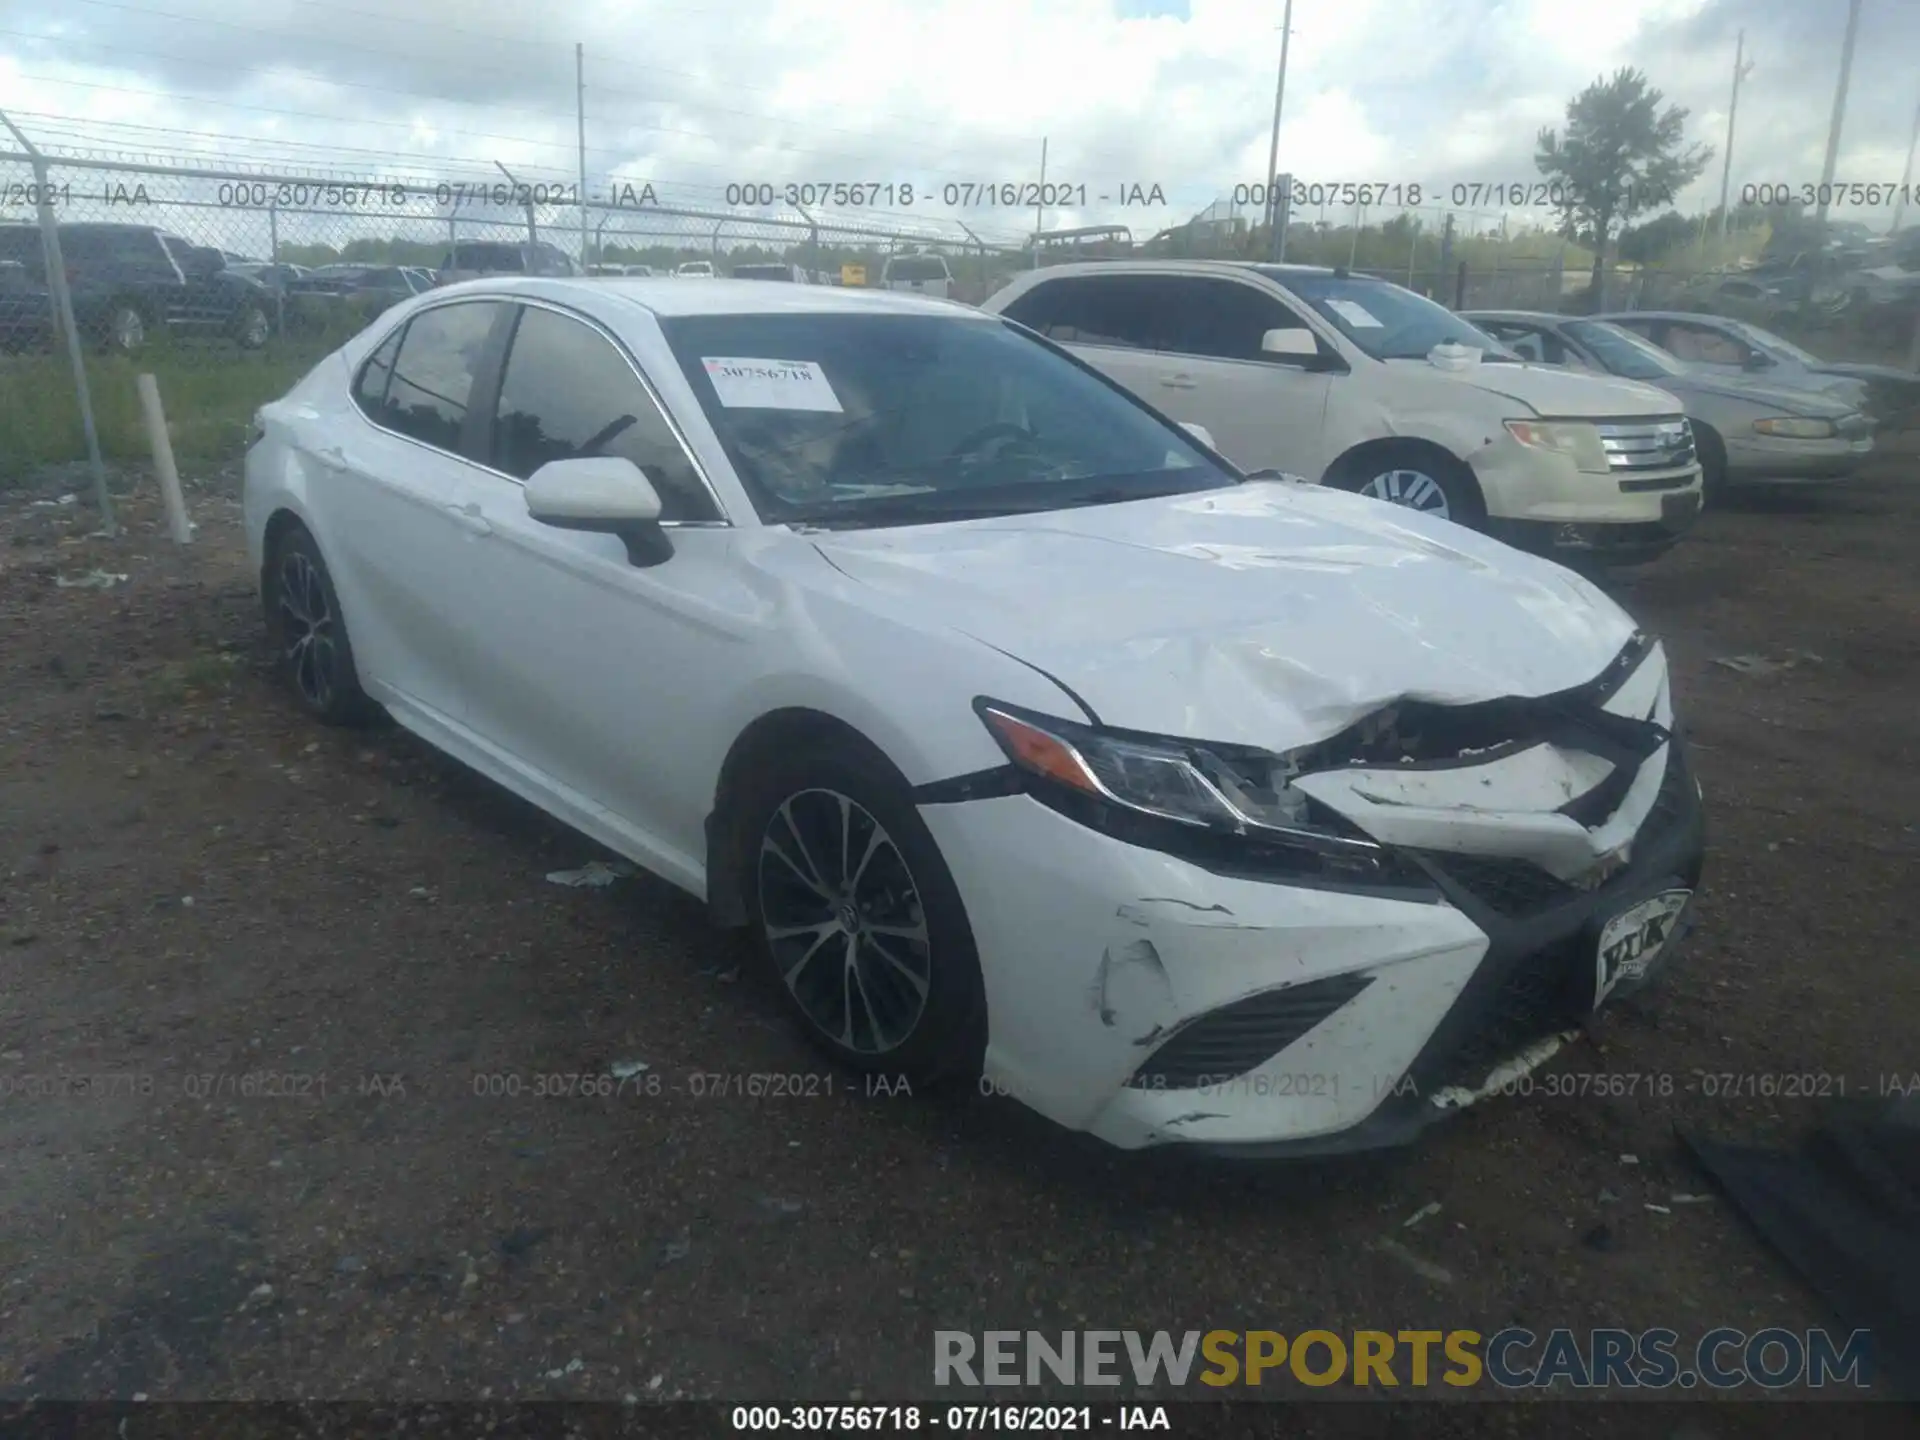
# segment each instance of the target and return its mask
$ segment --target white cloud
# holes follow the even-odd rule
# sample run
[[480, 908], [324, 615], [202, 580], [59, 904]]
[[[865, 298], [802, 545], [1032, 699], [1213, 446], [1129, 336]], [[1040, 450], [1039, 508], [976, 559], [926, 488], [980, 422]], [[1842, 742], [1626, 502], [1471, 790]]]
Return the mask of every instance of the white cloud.
[[[760, 0], [679, 5], [588, 0], [420, 0], [403, 12], [302, 0], [241, 8], [205, 0], [0, 0], [0, 69], [7, 102], [47, 144], [215, 153], [226, 159], [360, 171], [490, 170], [494, 159], [531, 174], [569, 176], [575, 168], [572, 41], [586, 43], [591, 176], [648, 179], [685, 197], [717, 201], [728, 182], [838, 180], [986, 181], [1036, 179], [1041, 136], [1048, 139], [1050, 177], [1110, 191], [1121, 181], [1163, 185], [1172, 203], [1149, 214], [1088, 207], [1059, 221], [1124, 219], [1138, 234], [1182, 218], [1265, 171], [1281, 5], [1275, 0], [1198, 0], [1146, 18], [1123, 18], [1117, 0]], [[1632, 63], [1692, 114], [1691, 138], [1721, 144], [1734, 29], [1745, 25], [1758, 69], [1743, 97], [1734, 182], [1817, 179], [1845, 7], [1750, 0], [1296, 0], [1281, 163], [1301, 179], [1445, 183], [1530, 180], [1535, 132], [1562, 119], [1567, 98], [1602, 73]], [[1868, 0], [1840, 178], [1896, 179], [1905, 154], [1920, 6]], [[975, 228], [1013, 235], [1031, 224], [1031, 210], [972, 212]], [[1718, 193], [1718, 158], [1684, 200], [1702, 204]]]

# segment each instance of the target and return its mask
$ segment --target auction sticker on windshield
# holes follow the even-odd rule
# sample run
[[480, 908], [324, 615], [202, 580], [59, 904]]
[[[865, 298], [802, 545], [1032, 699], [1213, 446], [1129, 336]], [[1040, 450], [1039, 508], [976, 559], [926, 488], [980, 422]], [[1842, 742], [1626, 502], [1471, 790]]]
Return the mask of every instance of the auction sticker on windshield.
[[843, 413], [843, 408], [818, 362], [734, 357], [702, 357], [702, 363], [722, 406], [735, 409], [767, 409]]
[[1382, 323], [1374, 315], [1359, 304], [1350, 300], [1335, 298], [1326, 300], [1326, 306], [1355, 327], [1380, 328]]
[[1597, 1007], [1620, 982], [1642, 978], [1673, 936], [1693, 892], [1685, 889], [1667, 890], [1616, 915], [1601, 930], [1597, 947], [1595, 1001]]

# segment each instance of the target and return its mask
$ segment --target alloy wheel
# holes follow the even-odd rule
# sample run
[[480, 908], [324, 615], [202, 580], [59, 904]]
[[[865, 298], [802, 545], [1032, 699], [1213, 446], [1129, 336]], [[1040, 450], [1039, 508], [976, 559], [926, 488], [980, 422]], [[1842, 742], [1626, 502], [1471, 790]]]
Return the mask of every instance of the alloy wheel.
[[330, 704], [335, 690], [336, 627], [318, 569], [307, 555], [293, 550], [281, 562], [277, 605], [287, 661], [299, 692], [312, 708], [323, 711]]
[[850, 797], [833, 790], [809, 789], [789, 795], [767, 819], [757, 861], [759, 916], [770, 953], [786, 987], [810, 1022], [835, 1043], [858, 1054], [879, 1055], [895, 1050], [912, 1035], [926, 1009], [932, 973], [928, 927], [919, 890], [900, 848], [874, 815]]
[[125, 306], [113, 314], [111, 340], [118, 350], [129, 352], [141, 349], [145, 340], [144, 322], [138, 311]]
[[1381, 473], [1361, 487], [1360, 493], [1365, 495], [1443, 518], [1450, 518], [1450, 508], [1445, 491], [1433, 477], [1421, 471], [1399, 468]]

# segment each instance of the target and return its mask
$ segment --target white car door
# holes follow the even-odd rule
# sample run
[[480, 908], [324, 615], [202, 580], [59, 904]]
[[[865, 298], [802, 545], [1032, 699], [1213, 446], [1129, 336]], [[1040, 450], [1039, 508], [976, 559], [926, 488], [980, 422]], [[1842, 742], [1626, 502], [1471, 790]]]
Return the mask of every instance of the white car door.
[[1270, 468], [1317, 477], [1330, 461], [1322, 438], [1332, 374], [1320, 368], [1333, 353], [1322, 344], [1320, 360], [1265, 354], [1260, 343], [1268, 330], [1312, 331], [1298, 315], [1263, 286], [1231, 277], [1170, 276], [1159, 279], [1166, 364], [1158, 383], [1180, 408], [1175, 418], [1199, 423], [1210, 432], [1220, 452], [1246, 470]]
[[471, 554], [478, 524], [472, 512], [474, 426], [468, 402], [483, 366], [493, 326], [509, 318], [508, 307], [498, 301], [473, 300], [433, 307], [419, 312], [370, 356], [355, 379], [353, 398], [365, 421], [349, 415], [317, 436], [310, 454], [326, 471], [315, 492], [322, 506], [329, 565], [349, 612], [360, 670], [382, 698], [415, 705], [456, 721], [464, 712], [464, 694], [483, 679], [490, 659], [471, 626]]
[[[710, 749], [708, 732], [728, 651], [751, 629], [758, 601], [740, 582], [731, 559], [732, 534], [711, 491], [622, 349], [600, 327], [573, 313], [530, 303], [520, 308], [501, 374], [488, 454], [493, 471], [479, 509], [491, 533], [473, 552], [476, 624], [496, 658], [492, 681], [473, 697], [470, 725], [521, 783], [579, 813], [610, 812], [614, 825], [666, 874], [698, 874], [713, 778], [686, 760]], [[521, 482], [549, 460], [611, 454], [639, 464], [660, 494], [674, 554], [658, 565], [636, 566], [615, 536], [550, 527], [528, 515]]]

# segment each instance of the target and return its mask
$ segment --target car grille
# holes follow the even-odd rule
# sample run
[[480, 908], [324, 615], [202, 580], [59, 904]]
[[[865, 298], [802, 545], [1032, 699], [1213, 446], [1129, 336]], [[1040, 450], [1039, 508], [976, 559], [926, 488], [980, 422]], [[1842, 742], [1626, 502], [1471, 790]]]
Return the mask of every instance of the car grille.
[[1484, 905], [1505, 917], [1522, 918], [1538, 914], [1579, 894], [1575, 887], [1526, 859], [1435, 852], [1427, 857], [1440, 871]]
[[1590, 1008], [1592, 982], [1586, 970], [1587, 952], [1578, 937], [1532, 954], [1515, 966], [1501, 981], [1479, 1024], [1446, 1061], [1444, 1072], [1436, 1078], [1435, 1085], [1478, 1085], [1492, 1069], [1533, 1043], [1582, 1023]]
[[1600, 423], [1597, 427], [1611, 469], [1617, 473], [1686, 467], [1695, 463], [1695, 448], [1690, 424], [1682, 416], [1655, 420]]
[[1182, 1028], [1153, 1054], [1128, 1082], [1128, 1088], [1151, 1090], [1190, 1090], [1218, 1084], [1252, 1071], [1287, 1047], [1350, 1001], [1373, 982], [1371, 976], [1349, 974], [1330, 977], [1255, 995], [1213, 1011]]

